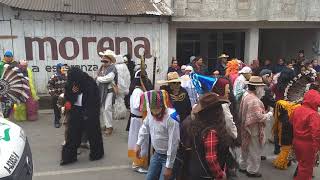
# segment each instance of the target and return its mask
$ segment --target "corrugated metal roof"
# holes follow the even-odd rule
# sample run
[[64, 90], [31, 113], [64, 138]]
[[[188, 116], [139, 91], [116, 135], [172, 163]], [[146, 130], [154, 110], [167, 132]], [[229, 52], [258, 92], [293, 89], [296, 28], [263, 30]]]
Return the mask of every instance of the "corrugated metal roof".
[[109, 16], [127, 16], [146, 15], [165, 16], [169, 16], [173, 14], [172, 10], [163, 2], [157, 3], [153, 3], [152, 0], [0, 0], [0, 2], [8, 6], [21, 9], [28, 10], [38, 11], [59, 12], [82, 14], [106, 15]]

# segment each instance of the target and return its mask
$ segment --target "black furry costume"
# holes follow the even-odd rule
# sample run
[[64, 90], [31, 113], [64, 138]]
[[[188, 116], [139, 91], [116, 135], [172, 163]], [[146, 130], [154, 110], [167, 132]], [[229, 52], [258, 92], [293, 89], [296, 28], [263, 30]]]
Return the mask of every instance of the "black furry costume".
[[[100, 123], [100, 99], [99, 90], [96, 83], [94, 79], [89, 76], [89, 75], [78, 68], [71, 68], [68, 72], [68, 78], [67, 83], [65, 89], [65, 99], [71, 103], [70, 116], [68, 127], [66, 143], [62, 149], [62, 156], [61, 165], [71, 163], [77, 160], [77, 149], [81, 142], [82, 133], [85, 132], [87, 135], [90, 145], [90, 160], [96, 160], [101, 159], [104, 155], [103, 139], [102, 139]], [[82, 94], [82, 106], [78, 106], [74, 105], [77, 100], [79, 94], [83, 93]], [[72, 89], [75, 86], [79, 87], [79, 92], [74, 93]]]

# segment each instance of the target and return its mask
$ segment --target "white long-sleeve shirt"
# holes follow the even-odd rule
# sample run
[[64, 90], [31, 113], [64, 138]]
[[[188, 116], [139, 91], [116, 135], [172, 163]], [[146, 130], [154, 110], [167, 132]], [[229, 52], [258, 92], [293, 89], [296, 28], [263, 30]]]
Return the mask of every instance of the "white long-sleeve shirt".
[[142, 114], [139, 109], [140, 105], [140, 97], [145, 93], [139, 88], [135, 88], [130, 97], [130, 112], [135, 115], [137, 116], [141, 116]]
[[102, 76], [97, 77], [97, 80], [95, 80], [99, 83], [109, 83], [108, 88], [109, 89], [113, 88], [112, 87], [113, 82], [114, 84], [115, 73], [111, 72], [110, 73], [106, 74], [108, 75]]
[[241, 73], [236, 79], [234, 83], [233, 92], [236, 99], [236, 101], [239, 101], [237, 102], [241, 101], [241, 98], [243, 94], [246, 90], [246, 86], [245, 81], [246, 83], [246, 79]]
[[237, 133], [237, 128], [233, 120], [233, 116], [230, 111], [230, 108], [228, 103], [224, 103], [223, 105], [222, 103], [222, 106], [225, 118], [226, 126], [227, 133], [234, 139], [236, 139], [238, 134]]
[[177, 151], [179, 145], [180, 137], [179, 123], [170, 116], [168, 109], [167, 110], [164, 116], [162, 121], [158, 121], [152, 116], [150, 112], [149, 112], [140, 129], [139, 132], [137, 144], [141, 146], [150, 134], [151, 136], [151, 142], [154, 148], [157, 153], [167, 155], [166, 166], [166, 168], [172, 168], [176, 157]]

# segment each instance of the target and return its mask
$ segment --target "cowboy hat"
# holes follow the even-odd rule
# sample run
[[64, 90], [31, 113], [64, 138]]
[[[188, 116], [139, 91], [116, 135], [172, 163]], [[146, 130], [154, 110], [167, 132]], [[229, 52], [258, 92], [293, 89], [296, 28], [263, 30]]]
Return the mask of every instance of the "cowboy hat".
[[251, 76], [248, 82], [247, 80], [246, 83], [247, 84], [255, 86], [265, 86], [266, 84], [265, 85], [261, 77], [259, 76]]
[[206, 109], [215, 107], [225, 103], [229, 103], [229, 101], [225, 98], [214, 93], [210, 92], [205, 94], [199, 99], [199, 103], [195, 106], [194, 107], [192, 111], [195, 115], [196, 114]]
[[218, 58], [218, 59], [223, 58], [229, 58], [229, 56], [225, 54], [221, 54]]
[[178, 73], [176, 72], [169, 72], [167, 76], [167, 80], [162, 80], [156, 82], [159, 84], [174, 83], [181, 83], [181, 81]]
[[100, 57], [101, 56], [105, 56], [109, 58], [109, 60], [110, 58], [113, 63], [117, 62], [116, 61], [115, 57], [116, 55], [114, 52], [114, 51], [108, 49], [108, 50], [101, 52], [99, 52]]
[[247, 74], [252, 73], [252, 69], [250, 67], [246, 66], [242, 68], [239, 72], [239, 74]]

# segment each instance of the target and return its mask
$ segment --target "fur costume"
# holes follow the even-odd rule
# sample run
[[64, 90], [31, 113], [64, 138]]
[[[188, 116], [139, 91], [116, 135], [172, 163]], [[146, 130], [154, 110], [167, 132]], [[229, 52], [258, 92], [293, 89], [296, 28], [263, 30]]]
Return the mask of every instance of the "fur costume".
[[237, 59], [233, 59], [230, 61], [228, 61], [226, 69], [226, 75], [224, 76], [229, 77], [230, 81], [231, 79], [232, 85], [233, 85], [235, 81], [235, 80], [238, 76], [239, 66], [238, 60]]
[[116, 96], [115, 102], [114, 105], [114, 112], [113, 118], [117, 120], [122, 119], [123, 119], [126, 117], [127, 111], [124, 100], [125, 96], [129, 93], [130, 79], [130, 71], [129, 71], [127, 66], [124, 61], [124, 59], [123, 57], [119, 55], [120, 56], [116, 56], [116, 62], [115, 66], [118, 74], [118, 85], [117, 83], [118, 89], [118, 93]]
[[[71, 68], [68, 72], [68, 79], [65, 90], [65, 96], [66, 104], [65, 108], [68, 112], [70, 116], [68, 120], [68, 130], [66, 136], [66, 142], [62, 149], [62, 156], [61, 165], [71, 163], [77, 160], [77, 149], [81, 142], [82, 133], [86, 131], [90, 145], [90, 160], [96, 160], [101, 159], [104, 155], [103, 141], [101, 133], [100, 120], [100, 98], [99, 91], [98, 87], [93, 78], [92, 79], [89, 75], [78, 68]], [[73, 92], [73, 87], [76, 86], [79, 88], [79, 92]], [[82, 101], [78, 101], [78, 97], [82, 97]]]

